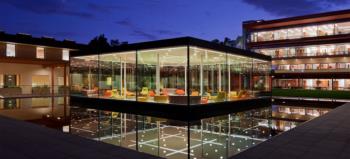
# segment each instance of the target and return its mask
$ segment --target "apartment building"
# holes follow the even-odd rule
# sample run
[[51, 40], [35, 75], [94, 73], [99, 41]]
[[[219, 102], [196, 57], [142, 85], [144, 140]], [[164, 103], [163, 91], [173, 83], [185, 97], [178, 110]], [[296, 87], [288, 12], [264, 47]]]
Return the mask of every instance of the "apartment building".
[[276, 89], [292, 89], [315, 90], [342, 90], [346, 91], [350, 90], [350, 10], [343, 10], [331, 12], [323, 13], [272, 20], [264, 21], [266, 20], [247, 21], [243, 22], [243, 32], [245, 48], [262, 54], [268, 55], [272, 56], [273, 86]]

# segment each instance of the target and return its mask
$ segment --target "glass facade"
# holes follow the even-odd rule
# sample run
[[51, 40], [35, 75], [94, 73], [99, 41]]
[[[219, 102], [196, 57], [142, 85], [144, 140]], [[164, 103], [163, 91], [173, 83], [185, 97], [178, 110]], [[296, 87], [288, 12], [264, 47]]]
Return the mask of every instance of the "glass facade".
[[273, 58], [280, 58], [299, 57], [320, 56], [328, 56], [345, 55], [349, 55], [350, 53], [350, 44], [348, 43], [342, 43], [340, 44], [335, 44], [315, 45], [301, 46], [295, 47], [291, 47], [271, 48], [257, 49], [253, 49], [255, 52], [270, 56]]
[[117, 52], [86, 56], [71, 57], [71, 95], [75, 95], [87, 97], [116, 99], [117, 100], [130, 100], [142, 102], [165, 103], [181, 105], [196, 104], [203, 104], [251, 98], [258, 96], [263, 95], [263, 92], [270, 92], [270, 70], [271, 62], [239, 55], [232, 53], [213, 50], [192, 46], [179, 46], [172, 47], [149, 49], [125, 52]]
[[350, 79], [275, 79], [273, 82], [273, 84], [275, 88], [296, 89], [305, 89], [318, 90], [346, 90], [346, 91], [350, 90]]
[[349, 72], [350, 70], [350, 63], [347, 63], [341, 62], [339, 63], [319, 63], [301, 64], [288, 64], [274, 65], [274, 69], [276, 73], [289, 72], [322, 72], [322, 70], [326, 71], [330, 71], [335, 72], [333, 71], [344, 72]]
[[257, 42], [270, 41], [279, 40], [294, 39], [298, 39], [310, 37], [328, 36], [332, 35], [349, 34], [350, 32], [350, 22], [338, 22], [340, 23], [321, 24], [317, 25], [303, 26], [290, 28], [274, 30], [264, 31], [258, 31], [249, 33], [248, 43], [249, 42]]

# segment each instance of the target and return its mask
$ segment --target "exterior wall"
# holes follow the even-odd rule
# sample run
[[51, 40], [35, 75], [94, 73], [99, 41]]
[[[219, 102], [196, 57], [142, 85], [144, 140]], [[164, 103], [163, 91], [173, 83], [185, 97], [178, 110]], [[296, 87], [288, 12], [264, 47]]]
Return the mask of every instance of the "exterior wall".
[[32, 59], [36, 58], [36, 48], [35, 46], [25, 45], [17, 45], [19, 44], [15, 45], [16, 50], [16, 54], [15, 57], [28, 59]]
[[1, 43], [0, 41], [0, 57], [5, 57], [6, 55], [6, 44], [5, 43]]
[[[45, 75], [49, 76], [50, 88], [51, 82], [51, 68], [49, 67], [44, 67], [40, 65], [21, 64], [13, 63], [0, 63], [0, 73], [1, 75], [6, 74], [14, 74], [19, 75], [19, 85], [22, 89], [22, 93], [25, 94], [30, 94], [32, 89], [32, 77], [35, 75]], [[63, 80], [63, 69], [62, 67], [60, 68], [55, 68], [54, 75], [54, 81], [55, 79], [54, 85], [63, 85], [63, 82], [58, 82]], [[58, 80], [59, 78], [62, 79], [62, 80]], [[57, 92], [57, 87], [55, 89]], [[2, 80], [1, 82], [0, 84], [2, 84]]]
[[63, 49], [57, 48], [45, 48], [45, 59], [49, 60], [53, 60], [62, 61], [62, 53]]
[[[15, 44], [16, 50], [16, 56], [13, 58], [29, 59], [37, 59], [36, 56], [36, 50], [37, 46], [31, 45], [19, 44]], [[57, 61], [63, 61], [62, 58], [63, 50], [62, 48], [44, 47], [44, 60]], [[2, 42], [0, 42], [0, 57], [6, 57], [6, 43]], [[14, 57], [10, 57], [12, 58]]]

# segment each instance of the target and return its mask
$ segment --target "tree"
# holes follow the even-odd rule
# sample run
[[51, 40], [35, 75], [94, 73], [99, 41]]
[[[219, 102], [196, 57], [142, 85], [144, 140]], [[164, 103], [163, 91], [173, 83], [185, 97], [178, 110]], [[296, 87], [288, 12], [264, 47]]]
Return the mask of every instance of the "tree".
[[227, 37], [225, 37], [223, 41], [221, 41], [217, 39], [212, 40], [213, 43], [215, 43], [231, 47], [242, 48], [243, 48], [243, 43], [242, 39], [243, 40], [241, 36], [237, 36], [236, 40], [231, 39]]
[[108, 43], [108, 39], [106, 38], [104, 34], [100, 34], [102, 35], [97, 36], [90, 41], [88, 45], [88, 46], [91, 50], [100, 51], [105, 51], [111, 48], [110, 44]]
[[109, 41], [108, 40], [105, 36], [106, 35], [102, 34], [101, 35], [94, 37], [88, 44], [88, 46], [89, 50], [96, 51], [107, 51], [112, 48], [118, 47], [119, 46], [128, 44], [128, 42], [126, 41], [121, 42], [121, 41], [117, 39], [113, 39]]

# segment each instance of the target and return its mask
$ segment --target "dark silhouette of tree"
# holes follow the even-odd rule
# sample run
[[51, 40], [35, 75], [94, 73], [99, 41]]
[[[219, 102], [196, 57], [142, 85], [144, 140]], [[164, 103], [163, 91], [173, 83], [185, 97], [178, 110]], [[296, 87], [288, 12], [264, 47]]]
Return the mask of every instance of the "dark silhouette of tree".
[[113, 39], [111, 40], [110, 41], [110, 45], [112, 48], [115, 47], [128, 44], [128, 43], [129, 42], [125, 41], [122, 42], [117, 39]]
[[223, 41], [218, 40], [220, 39], [215, 39], [210, 42], [216, 43], [222, 45], [228, 46], [230, 47], [243, 48], [242, 46], [243, 42], [242, 44], [242, 38], [243, 37], [239, 36], [234, 40], [227, 37], [225, 37]]
[[129, 43], [126, 41], [121, 42], [121, 41], [117, 39], [113, 39], [109, 41], [108, 40], [105, 36], [104, 33], [93, 38], [88, 44], [88, 46], [89, 50], [96, 51], [107, 51], [113, 48], [117, 47], [121, 45], [125, 45]]
[[90, 50], [99, 51], [105, 51], [111, 48], [110, 44], [108, 43], [108, 39], [106, 38], [104, 34], [100, 34], [102, 35], [97, 36], [90, 41], [88, 45], [88, 46]]

